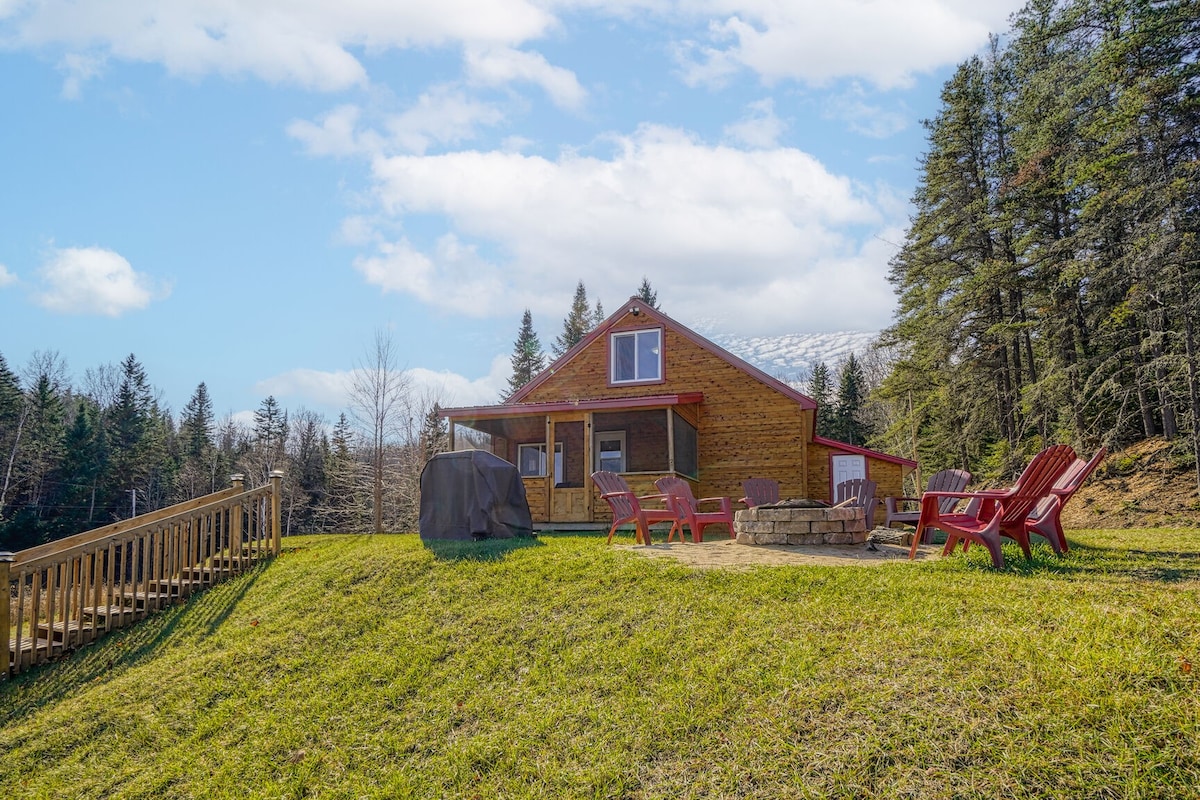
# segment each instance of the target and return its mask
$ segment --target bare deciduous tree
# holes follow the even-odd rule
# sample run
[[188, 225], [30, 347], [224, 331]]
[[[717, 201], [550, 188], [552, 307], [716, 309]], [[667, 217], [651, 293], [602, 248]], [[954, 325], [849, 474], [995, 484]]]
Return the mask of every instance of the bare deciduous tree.
[[405, 423], [411, 391], [411, 380], [399, 363], [395, 344], [389, 332], [380, 330], [375, 333], [373, 344], [352, 374], [350, 389], [351, 413], [362, 429], [367, 440], [372, 466], [373, 492], [373, 526], [375, 534], [383, 532], [383, 495], [385, 453], [399, 426]]

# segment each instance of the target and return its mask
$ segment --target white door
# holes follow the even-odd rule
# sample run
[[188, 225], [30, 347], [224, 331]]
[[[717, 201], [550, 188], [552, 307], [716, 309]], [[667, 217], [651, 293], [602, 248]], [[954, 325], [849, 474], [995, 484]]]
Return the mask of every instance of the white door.
[[832, 472], [833, 478], [831, 486], [831, 497], [834, 493], [835, 487], [844, 481], [857, 478], [863, 479], [867, 478], [865, 457], [860, 455], [833, 455], [832, 460]]

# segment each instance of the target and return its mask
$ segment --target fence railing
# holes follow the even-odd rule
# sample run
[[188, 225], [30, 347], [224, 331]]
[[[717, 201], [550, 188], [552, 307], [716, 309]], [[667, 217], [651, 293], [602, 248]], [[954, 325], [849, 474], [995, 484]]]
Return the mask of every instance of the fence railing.
[[179, 599], [248, 569], [260, 560], [280, 553], [280, 487], [282, 472], [275, 471], [267, 485], [244, 491], [243, 475], [233, 475], [231, 488], [151, 513], [18, 552], [0, 554], [0, 643], [0, 680], [90, 642], [109, 631], [127, 625]]

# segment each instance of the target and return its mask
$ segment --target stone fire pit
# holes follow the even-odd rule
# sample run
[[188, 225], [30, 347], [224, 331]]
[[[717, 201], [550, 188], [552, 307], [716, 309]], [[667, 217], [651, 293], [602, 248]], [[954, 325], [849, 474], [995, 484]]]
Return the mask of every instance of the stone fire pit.
[[734, 529], [737, 543], [753, 545], [802, 545], [860, 544], [865, 542], [867, 537], [865, 510], [860, 507], [833, 508], [789, 507], [786, 502], [777, 505], [763, 506], [736, 512], [734, 519]]

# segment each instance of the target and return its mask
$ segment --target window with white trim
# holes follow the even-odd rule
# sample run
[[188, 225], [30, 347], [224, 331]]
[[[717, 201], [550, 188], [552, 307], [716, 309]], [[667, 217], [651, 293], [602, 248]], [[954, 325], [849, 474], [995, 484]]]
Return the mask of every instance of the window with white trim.
[[[547, 474], [546, 443], [518, 444], [518, 467], [522, 477], [542, 477]], [[564, 460], [563, 455], [564, 451], [562, 442], [556, 442], [554, 450], [554, 475], [556, 484], [562, 482]]]
[[657, 328], [643, 330], [615, 332], [610, 335], [610, 376], [612, 384], [661, 381], [663, 376], [662, 361], [662, 330]]
[[596, 432], [594, 439], [595, 467], [596, 471], [605, 471], [619, 473], [626, 471], [626, 435], [624, 431]]

